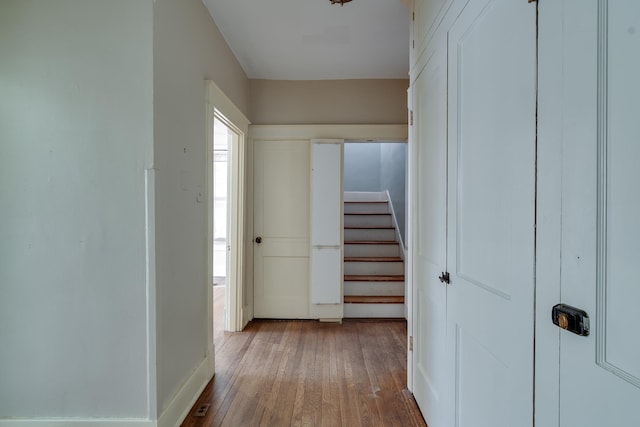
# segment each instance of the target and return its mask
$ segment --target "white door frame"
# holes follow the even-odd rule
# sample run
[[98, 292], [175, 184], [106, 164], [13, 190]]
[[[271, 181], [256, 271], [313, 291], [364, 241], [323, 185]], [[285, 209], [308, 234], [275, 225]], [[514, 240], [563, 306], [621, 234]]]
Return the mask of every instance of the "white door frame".
[[[412, 81], [410, 86], [407, 90], [407, 104], [408, 108], [407, 113], [407, 152], [405, 194], [406, 195], [405, 210], [405, 236], [404, 243], [406, 247], [405, 254], [405, 301], [407, 325], [407, 388], [412, 394], [414, 391], [413, 346], [414, 312], [413, 307], [414, 275], [413, 271], [414, 261], [414, 247], [412, 234], [414, 229], [413, 221], [415, 220], [415, 216], [413, 212], [413, 207], [416, 200], [414, 189], [417, 177], [417, 165], [414, 158], [416, 149], [415, 132], [413, 124], [413, 86], [414, 82]], [[411, 25], [411, 31], [413, 34], [413, 25]]]
[[225, 323], [225, 330], [238, 331], [243, 327], [242, 317], [243, 313], [242, 309], [244, 281], [243, 271], [244, 267], [243, 259], [244, 249], [245, 176], [246, 166], [245, 155], [249, 121], [221, 90], [217, 87], [213, 81], [206, 81], [207, 97], [207, 125], [206, 140], [207, 154], [206, 158], [207, 166], [207, 240], [207, 312], [207, 354], [211, 356], [212, 364], [214, 359], [213, 336], [213, 180], [213, 154], [214, 122], [216, 118], [220, 120], [239, 136], [230, 148], [231, 152], [229, 194], [229, 238], [230, 243], [228, 279], [227, 304], [228, 311]]

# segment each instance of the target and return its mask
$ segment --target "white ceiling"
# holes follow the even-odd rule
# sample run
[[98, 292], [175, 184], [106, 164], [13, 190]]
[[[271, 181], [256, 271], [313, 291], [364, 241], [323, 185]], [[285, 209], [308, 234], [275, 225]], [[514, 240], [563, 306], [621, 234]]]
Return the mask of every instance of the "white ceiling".
[[353, 0], [343, 6], [336, 4], [332, 5], [329, 0], [203, 0], [218, 27], [249, 78], [289, 80], [359, 79], [366, 78], [407, 78], [409, 63], [409, 21], [410, 13], [401, 0]]

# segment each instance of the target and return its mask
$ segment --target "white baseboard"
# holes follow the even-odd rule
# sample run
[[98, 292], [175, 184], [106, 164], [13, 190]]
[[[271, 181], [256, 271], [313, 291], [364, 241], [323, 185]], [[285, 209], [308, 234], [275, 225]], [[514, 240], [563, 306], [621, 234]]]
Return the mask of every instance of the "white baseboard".
[[0, 419], [0, 427], [157, 427], [156, 422], [147, 419], [113, 418], [30, 418], [28, 419]]
[[172, 399], [160, 416], [158, 421], [146, 419], [118, 418], [12, 418], [0, 419], [0, 427], [174, 427], [180, 425], [202, 392], [213, 375], [209, 358], [205, 358]]
[[210, 368], [212, 365], [209, 358], [205, 358], [198, 367], [180, 389], [166, 407], [159, 417], [157, 427], [175, 427], [180, 425], [214, 374]]

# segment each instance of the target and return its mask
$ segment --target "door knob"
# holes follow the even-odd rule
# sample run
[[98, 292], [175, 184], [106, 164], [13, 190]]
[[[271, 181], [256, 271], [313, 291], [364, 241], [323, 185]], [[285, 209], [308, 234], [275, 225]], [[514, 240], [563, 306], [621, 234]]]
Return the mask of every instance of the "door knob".
[[442, 272], [442, 273], [438, 278], [442, 283], [449, 284], [451, 283], [450, 278], [450, 274], [447, 272]]
[[258, 245], [259, 244], [262, 242], [262, 238], [263, 237], [259, 236], [255, 238], [255, 241]]

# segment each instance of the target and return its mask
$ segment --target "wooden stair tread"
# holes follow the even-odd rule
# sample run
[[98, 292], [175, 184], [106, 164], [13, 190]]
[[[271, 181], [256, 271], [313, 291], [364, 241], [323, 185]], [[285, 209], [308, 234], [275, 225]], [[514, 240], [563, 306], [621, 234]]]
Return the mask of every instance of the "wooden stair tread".
[[366, 204], [370, 204], [378, 203], [383, 204], [381, 203], [387, 204], [388, 202], [389, 201], [372, 200], [374, 201], [369, 200], [369, 201], [366, 200], [350, 201], [345, 200], [344, 203]]
[[403, 262], [402, 258], [398, 257], [344, 257], [344, 261], [349, 262], [349, 261], [354, 262]]
[[393, 226], [346, 226], [343, 228], [348, 229], [395, 229], [395, 227]]
[[351, 244], [356, 244], [375, 245], [396, 245], [400, 244], [396, 241], [389, 241], [367, 240], [352, 240], [350, 241], [344, 241], [344, 245]]
[[405, 275], [344, 275], [344, 281], [356, 281], [385, 282], [400, 282], [405, 280]]
[[380, 213], [360, 212], [350, 212], [348, 213], [344, 213], [345, 217], [347, 215], [352, 215], [371, 216], [380, 216], [384, 215], [387, 216], [391, 216], [391, 213]]
[[404, 304], [404, 296], [344, 296], [344, 303], [349, 304]]

